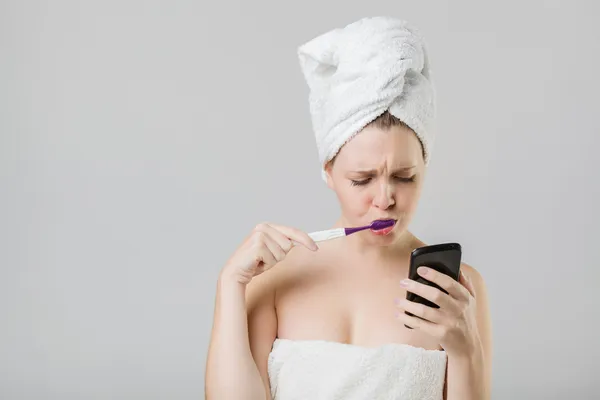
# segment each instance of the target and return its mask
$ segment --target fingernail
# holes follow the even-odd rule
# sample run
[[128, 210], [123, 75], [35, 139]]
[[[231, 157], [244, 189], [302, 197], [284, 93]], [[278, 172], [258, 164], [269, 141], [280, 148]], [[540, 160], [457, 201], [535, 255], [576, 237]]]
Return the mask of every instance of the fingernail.
[[420, 267], [418, 270], [418, 272], [422, 275], [426, 275], [430, 270], [429, 268], [425, 267]]
[[409, 280], [405, 279], [404, 279], [400, 282], [400, 286], [404, 287], [408, 287], [410, 283]]

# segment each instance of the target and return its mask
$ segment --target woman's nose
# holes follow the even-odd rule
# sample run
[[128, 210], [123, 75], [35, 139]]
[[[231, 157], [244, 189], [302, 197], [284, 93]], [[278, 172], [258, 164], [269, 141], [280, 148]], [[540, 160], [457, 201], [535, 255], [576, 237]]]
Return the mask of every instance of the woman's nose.
[[387, 209], [395, 204], [394, 194], [392, 185], [386, 182], [383, 182], [376, 186], [377, 193], [375, 193], [373, 200], [373, 205], [381, 209]]

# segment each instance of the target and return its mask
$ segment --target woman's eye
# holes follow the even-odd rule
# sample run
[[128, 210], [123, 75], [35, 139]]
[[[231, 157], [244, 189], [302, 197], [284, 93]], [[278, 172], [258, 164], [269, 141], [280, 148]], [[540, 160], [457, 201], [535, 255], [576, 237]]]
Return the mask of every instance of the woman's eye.
[[356, 180], [351, 180], [352, 187], [353, 186], [362, 186], [367, 184], [371, 179], [372, 178], [368, 178], [366, 179], [358, 181]]
[[414, 175], [410, 177], [396, 177], [396, 179], [402, 182], [414, 182], [415, 180], [415, 175]]
[[[360, 180], [351, 180], [352, 187], [353, 186], [363, 186], [367, 184], [371, 181], [372, 178], [366, 178], [368, 179]], [[397, 177], [399, 176], [394, 177], [394, 179], [401, 182], [406, 183], [414, 182], [415, 180], [416, 175], [414, 175], [410, 177]]]

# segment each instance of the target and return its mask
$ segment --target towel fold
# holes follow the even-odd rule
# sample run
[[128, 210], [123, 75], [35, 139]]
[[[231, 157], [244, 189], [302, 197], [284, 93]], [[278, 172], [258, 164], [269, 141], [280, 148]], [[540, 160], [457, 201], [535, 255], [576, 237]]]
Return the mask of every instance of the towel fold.
[[[425, 43], [419, 32], [405, 21], [390, 17], [370, 17], [361, 19], [342, 28], [337, 28], [318, 36], [298, 48], [298, 55], [302, 71], [309, 88], [309, 101], [312, 124], [317, 143], [321, 168], [335, 156], [343, 145], [381, 114], [387, 111], [404, 122], [415, 132], [423, 147], [425, 163], [429, 162], [433, 137], [433, 122], [435, 115], [435, 95]], [[324, 168], [321, 175], [325, 179]]]

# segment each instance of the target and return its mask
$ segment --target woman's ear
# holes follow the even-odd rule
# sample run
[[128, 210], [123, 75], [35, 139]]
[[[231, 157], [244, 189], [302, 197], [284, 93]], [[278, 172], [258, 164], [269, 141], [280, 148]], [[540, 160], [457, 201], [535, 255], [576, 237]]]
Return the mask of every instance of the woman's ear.
[[332, 177], [333, 173], [332, 168], [333, 170], [333, 163], [334, 162], [330, 161], [325, 165], [325, 170], [327, 185], [330, 189], [334, 190], [333, 178]]

